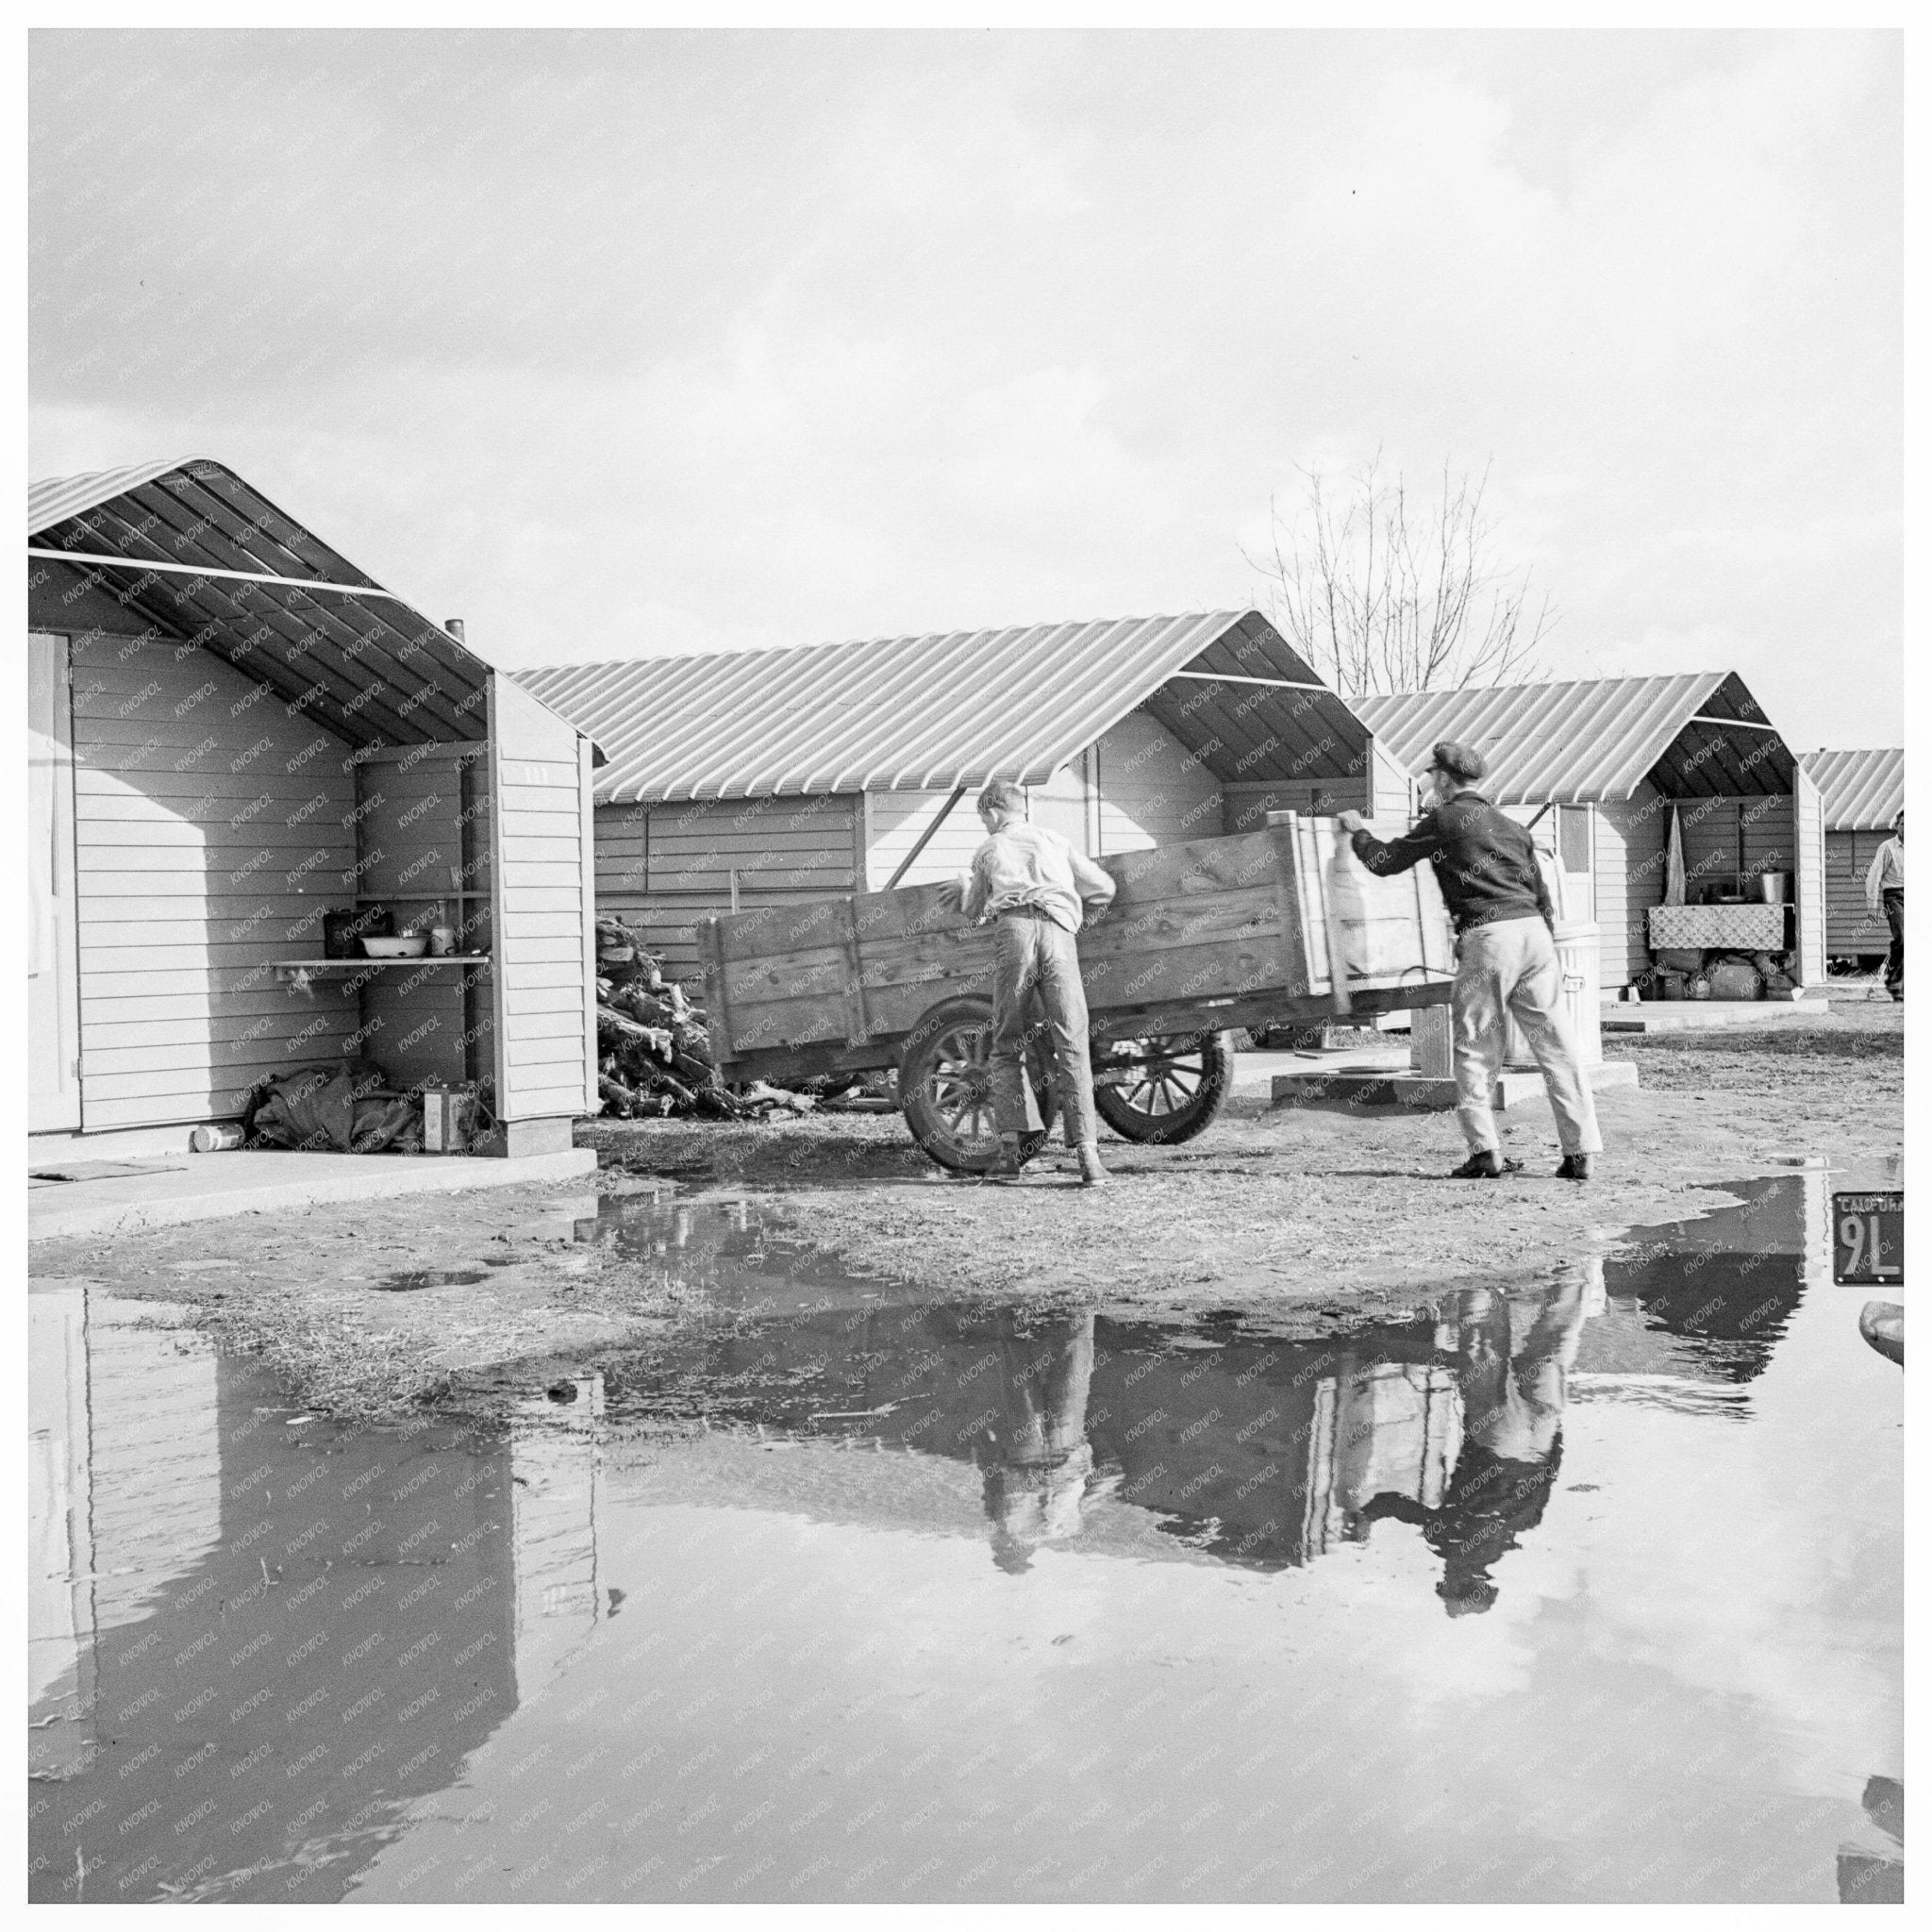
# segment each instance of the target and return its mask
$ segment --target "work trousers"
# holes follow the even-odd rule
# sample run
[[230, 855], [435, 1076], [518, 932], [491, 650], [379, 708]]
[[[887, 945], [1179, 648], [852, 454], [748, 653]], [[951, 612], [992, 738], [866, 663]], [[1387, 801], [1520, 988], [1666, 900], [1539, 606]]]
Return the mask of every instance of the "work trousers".
[[1903, 888], [1885, 888], [1882, 892], [1883, 908], [1890, 930], [1890, 941], [1885, 971], [1885, 985], [1890, 991], [1900, 992], [1904, 991], [1905, 972], [1905, 895]]
[[1453, 1052], [1458, 1119], [1471, 1152], [1496, 1151], [1498, 1143], [1491, 1102], [1492, 1085], [1507, 1058], [1508, 1017], [1513, 1014], [1541, 1071], [1565, 1155], [1601, 1151], [1592, 1096], [1582, 1071], [1577, 1047], [1561, 1009], [1559, 971], [1551, 932], [1541, 918], [1528, 917], [1470, 927], [1457, 940], [1458, 967], [1452, 995]]
[[1097, 1139], [1088, 1037], [1088, 1008], [1079, 969], [1075, 936], [1047, 917], [1008, 912], [996, 920], [994, 937], [994, 1027], [990, 1058], [996, 1124], [1001, 1135], [1024, 1133], [1027, 1124], [1024, 1050], [1037, 993], [1046, 1040], [1053, 1053], [1067, 1142], [1072, 1147]]

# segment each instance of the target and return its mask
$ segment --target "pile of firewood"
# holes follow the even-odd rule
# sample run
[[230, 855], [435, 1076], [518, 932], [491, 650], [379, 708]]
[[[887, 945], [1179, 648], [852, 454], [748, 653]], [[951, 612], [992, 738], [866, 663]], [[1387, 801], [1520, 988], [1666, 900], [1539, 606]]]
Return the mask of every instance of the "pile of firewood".
[[760, 1081], [730, 1087], [718, 1076], [703, 1008], [693, 1004], [681, 985], [663, 976], [660, 961], [646, 951], [639, 933], [620, 920], [605, 916], [597, 921], [599, 1090], [607, 1112], [625, 1118], [671, 1116], [741, 1120], [766, 1118], [776, 1112], [804, 1113], [816, 1107], [815, 1094], [779, 1090]]

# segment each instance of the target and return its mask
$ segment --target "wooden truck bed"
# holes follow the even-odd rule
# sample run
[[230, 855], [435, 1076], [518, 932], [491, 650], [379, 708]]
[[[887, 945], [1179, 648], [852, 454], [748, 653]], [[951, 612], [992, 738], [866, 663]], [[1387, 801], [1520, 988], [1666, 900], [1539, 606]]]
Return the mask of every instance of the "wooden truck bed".
[[[1283, 814], [1263, 831], [1193, 841], [1099, 860], [1119, 885], [1114, 905], [1081, 930], [1079, 955], [1096, 1041], [1283, 1023], [1435, 1004], [1446, 999], [1455, 966], [1449, 926], [1428, 866], [1382, 881], [1358, 865], [1336, 820]], [[944, 887], [926, 885], [710, 917], [699, 924], [713, 1051], [727, 1080], [790, 1080], [892, 1065], [922, 1016], [939, 1001], [972, 993], [991, 998], [992, 932], [943, 905]]]

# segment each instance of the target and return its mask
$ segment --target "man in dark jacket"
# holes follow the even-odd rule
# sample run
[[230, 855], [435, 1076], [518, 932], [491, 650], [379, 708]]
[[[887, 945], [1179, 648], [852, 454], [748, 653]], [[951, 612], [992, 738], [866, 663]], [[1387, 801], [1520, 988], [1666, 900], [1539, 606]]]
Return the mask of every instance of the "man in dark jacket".
[[1581, 1181], [1590, 1178], [1591, 1157], [1602, 1147], [1591, 1096], [1561, 1004], [1552, 908], [1530, 834], [1483, 798], [1475, 787], [1487, 769], [1480, 753], [1447, 741], [1436, 745], [1429, 775], [1436, 802], [1408, 834], [1386, 843], [1372, 836], [1358, 812], [1341, 815], [1360, 862], [1378, 876], [1397, 874], [1429, 858], [1457, 934], [1457, 972], [1452, 997], [1457, 1113], [1471, 1155], [1454, 1177], [1493, 1178], [1521, 1163], [1502, 1161], [1491, 1104], [1491, 1088], [1506, 1058], [1508, 1016], [1514, 1015], [1541, 1068], [1556, 1118], [1563, 1155], [1557, 1176]]

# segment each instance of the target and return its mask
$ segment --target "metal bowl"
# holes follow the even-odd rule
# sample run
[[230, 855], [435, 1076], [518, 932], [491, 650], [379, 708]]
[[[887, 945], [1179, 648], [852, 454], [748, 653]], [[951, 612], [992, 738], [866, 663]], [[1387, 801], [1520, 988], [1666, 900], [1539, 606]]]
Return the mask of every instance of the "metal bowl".
[[423, 957], [429, 941], [426, 934], [414, 934], [396, 937], [364, 937], [361, 941], [367, 956], [374, 958], [413, 958]]

